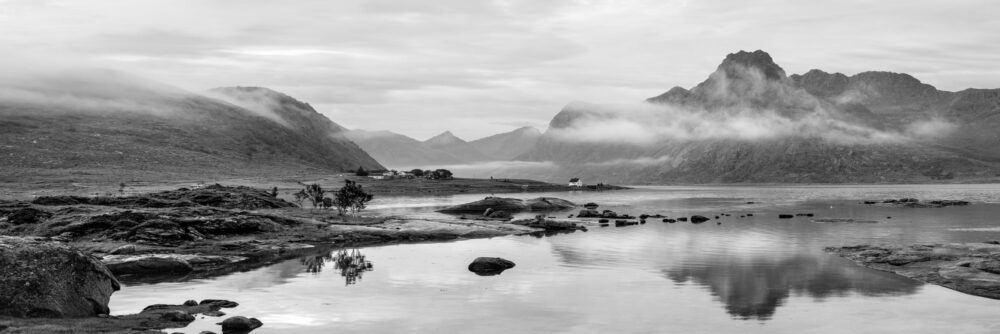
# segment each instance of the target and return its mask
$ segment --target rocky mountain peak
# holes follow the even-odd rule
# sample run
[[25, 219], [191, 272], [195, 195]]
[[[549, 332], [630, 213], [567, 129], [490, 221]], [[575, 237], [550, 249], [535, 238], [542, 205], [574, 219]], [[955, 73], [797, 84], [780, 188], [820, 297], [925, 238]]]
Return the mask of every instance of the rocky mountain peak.
[[456, 136], [450, 131], [445, 131], [423, 142], [432, 145], [447, 145], [457, 143], [465, 143], [466, 141]]
[[760, 70], [768, 80], [780, 80], [786, 77], [785, 71], [773, 61], [772, 57], [767, 53], [761, 50], [757, 50], [752, 52], [742, 51], [734, 53], [728, 54], [718, 68], [718, 71], [724, 71], [731, 77], [738, 77], [742, 75], [742, 70], [740, 67]]

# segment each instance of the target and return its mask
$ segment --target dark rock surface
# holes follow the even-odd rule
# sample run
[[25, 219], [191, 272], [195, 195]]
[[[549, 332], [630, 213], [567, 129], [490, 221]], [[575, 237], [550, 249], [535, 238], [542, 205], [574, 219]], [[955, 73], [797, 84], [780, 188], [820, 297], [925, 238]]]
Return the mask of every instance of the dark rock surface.
[[119, 283], [112, 273], [96, 258], [61, 243], [41, 241], [36, 239], [0, 236], [0, 267], [4, 271], [0, 278], [0, 315], [23, 317], [92, 317], [101, 314], [109, 314], [108, 302], [112, 293], [120, 289]]
[[468, 266], [468, 270], [482, 276], [488, 276], [497, 275], [508, 269], [512, 268], [516, 265], [514, 262], [498, 257], [478, 257]]
[[690, 217], [690, 221], [695, 224], [704, 222], [709, 220], [709, 218], [702, 216], [698, 215], [694, 215]]
[[884, 245], [883, 246], [865, 245], [842, 247], [827, 247], [826, 251], [834, 253], [870, 268], [894, 273], [924, 282], [938, 285], [973, 295], [996, 299], [1000, 299], [1000, 264], [997, 259], [1000, 258], [1000, 245], [988, 243]]
[[445, 213], [483, 213], [489, 209], [492, 211], [505, 211], [511, 213], [516, 213], [529, 211], [533, 212], [556, 211], [566, 210], [576, 207], [574, 203], [564, 200], [556, 198], [542, 197], [526, 200], [511, 198], [494, 197], [490, 196], [478, 201], [449, 207], [437, 211]]
[[224, 186], [217, 184], [194, 189], [185, 188], [135, 196], [117, 197], [50, 196], [43, 196], [36, 199], [31, 203], [39, 205], [74, 205], [83, 204], [122, 207], [136, 207], [155, 208], [178, 207], [205, 206], [221, 208], [251, 210], [296, 207], [293, 203], [272, 196], [267, 191], [243, 186]]
[[221, 325], [223, 333], [226, 334], [247, 333], [263, 325], [261, 321], [255, 318], [248, 318], [241, 316], [233, 316], [222, 321], [219, 325]]

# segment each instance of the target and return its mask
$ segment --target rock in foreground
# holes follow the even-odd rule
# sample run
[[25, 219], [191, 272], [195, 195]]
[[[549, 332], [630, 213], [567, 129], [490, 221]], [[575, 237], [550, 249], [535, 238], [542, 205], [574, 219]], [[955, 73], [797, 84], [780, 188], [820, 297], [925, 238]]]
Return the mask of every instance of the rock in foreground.
[[473, 272], [481, 276], [488, 276], [497, 275], [503, 272], [504, 270], [512, 268], [515, 266], [514, 262], [498, 257], [478, 257], [469, 265], [468, 270]]
[[41, 241], [27, 238], [0, 236], [0, 267], [2, 271], [0, 278], [0, 315], [19, 317], [91, 317], [109, 313], [108, 303], [112, 293], [120, 289], [119, 282], [99, 260], [61, 243]]
[[255, 318], [248, 318], [240, 316], [234, 316], [227, 319], [220, 323], [223, 333], [227, 334], [248, 333], [253, 330], [262, 326], [263, 325], [261, 321]]
[[834, 253], [870, 268], [890, 272], [924, 282], [938, 285], [973, 295], [996, 299], [1000, 299], [1000, 249], [1000, 245], [993, 243], [967, 243], [963, 244], [920, 244], [904, 246], [899, 245], [881, 246], [864, 245], [844, 247], [827, 247], [826, 251]]

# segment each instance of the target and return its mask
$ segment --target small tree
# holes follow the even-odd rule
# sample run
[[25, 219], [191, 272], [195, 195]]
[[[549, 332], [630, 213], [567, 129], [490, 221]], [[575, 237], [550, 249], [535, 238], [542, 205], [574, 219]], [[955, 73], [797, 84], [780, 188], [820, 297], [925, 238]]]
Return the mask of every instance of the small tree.
[[326, 192], [319, 184], [310, 184], [305, 186], [305, 188], [301, 191], [305, 196], [305, 198], [309, 200], [315, 209], [323, 204], [323, 200]]
[[451, 179], [453, 176], [452, 172], [446, 169], [438, 169], [433, 172], [433, 174], [435, 179], [443, 179], [441, 180]]
[[356, 172], [356, 176], [369, 176], [369, 172], [362, 167], [364, 166], [359, 166], [359, 167]]
[[365, 208], [367, 203], [373, 199], [373, 195], [364, 191], [363, 187], [359, 184], [350, 180], [345, 180], [345, 186], [339, 189], [336, 194], [334, 199], [334, 203], [337, 207], [340, 214], [343, 214], [349, 211], [353, 213], [356, 213]]
[[409, 172], [416, 177], [423, 177], [424, 175], [424, 171], [420, 169], [414, 169]]
[[305, 190], [300, 190], [294, 194], [294, 200], [300, 208], [302, 206], [305, 199], [309, 197], [308, 194], [306, 194]]

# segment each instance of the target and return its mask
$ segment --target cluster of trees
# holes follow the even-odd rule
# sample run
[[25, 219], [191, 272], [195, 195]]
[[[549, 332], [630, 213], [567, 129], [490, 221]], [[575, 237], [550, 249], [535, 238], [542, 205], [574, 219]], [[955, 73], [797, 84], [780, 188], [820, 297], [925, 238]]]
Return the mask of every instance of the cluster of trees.
[[[413, 169], [409, 171], [412, 176], [433, 179], [445, 180], [453, 178], [453, 173], [446, 169], [427, 170], [417, 169]], [[360, 166], [355, 172], [355, 176], [368, 176], [374, 173], [382, 173], [382, 171], [369, 171]], [[397, 170], [390, 170], [394, 176], [402, 175]]]
[[373, 195], [366, 192], [360, 184], [350, 180], [345, 180], [345, 185], [333, 193], [333, 197], [327, 197], [326, 195], [331, 192], [325, 190], [318, 184], [302, 184], [305, 188], [294, 194], [295, 201], [301, 206], [304, 201], [308, 200], [314, 208], [318, 208], [329, 209], [335, 206], [341, 215], [348, 212], [352, 213], [356, 213], [364, 209], [368, 203], [373, 199]]
[[425, 170], [418, 169], [414, 169], [409, 172], [417, 177], [424, 177], [430, 179], [453, 179], [453, 173], [447, 169]]

